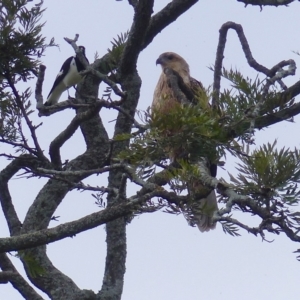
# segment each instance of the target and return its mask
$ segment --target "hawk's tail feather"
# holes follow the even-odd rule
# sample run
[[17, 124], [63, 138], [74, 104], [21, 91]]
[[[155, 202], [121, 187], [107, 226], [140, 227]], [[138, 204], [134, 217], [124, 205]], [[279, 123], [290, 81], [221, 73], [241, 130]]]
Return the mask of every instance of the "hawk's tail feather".
[[198, 200], [200, 202], [198, 207], [194, 209], [193, 208], [194, 220], [197, 226], [201, 232], [207, 232], [216, 228], [216, 222], [213, 222], [213, 216], [215, 211], [218, 210], [217, 201], [216, 195], [214, 189], [206, 198]]

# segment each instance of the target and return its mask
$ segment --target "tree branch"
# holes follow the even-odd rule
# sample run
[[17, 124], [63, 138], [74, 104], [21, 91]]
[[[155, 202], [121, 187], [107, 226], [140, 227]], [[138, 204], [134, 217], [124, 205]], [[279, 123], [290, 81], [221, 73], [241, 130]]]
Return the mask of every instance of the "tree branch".
[[146, 31], [148, 27], [153, 9], [154, 0], [139, 0], [135, 8], [135, 12], [132, 26], [122, 55], [119, 67], [119, 73], [122, 77], [132, 73], [136, 70], [136, 65], [138, 57], [141, 51], [141, 47], [143, 42]]
[[36, 86], [35, 93], [36, 102], [37, 102], [36, 107], [39, 111], [39, 109], [44, 107], [43, 100], [42, 92], [42, 88], [44, 80], [45, 74], [46, 66], [42, 65], [39, 66], [39, 71], [38, 73]]
[[[269, 69], [258, 63], [253, 57], [247, 40], [244, 34], [242, 26], [233, 22], [227, 22], [221, 26], [220, 30], [219, 41], [217, 49], [216, 58], [214, 69], [214, 73], [213, 96], [212, 103], [213, 107], [218, 106], [220, 89], [221, 84], [222, 66], [223, 59], [226, 42], [227, 33], [229, 29], [234, 29], [238, 36], [244, 52], [246, 58], [249, 65], [257, 71], [264, 74], [268, 77], [273, 78], [267, 83], [265, 91], [267, 93], [270, 83], [274, 83], [279, 80], [286, 76], [295, 74], [295, 61], [291, 60], [281, 62], [274, 66], [273, 68]], [[286, 71], [282, 71], [282, 67], [286, 66], [287, 64], [290, 68]], [[279, 74], [276, 75], [277, 71]]]
[[67, 237], [72, 237], [79, 233], [99, 226], [122, 217], [132, 214], [135, 210], [141, 204], [154, 197], [158, 197], [165, 194], [158, 190], [156, 190], [141, 196], [132, 197], [130, 201], [111, 206], [99, 212], [94, 213], [74, 221], [65, 223], [49, 229], [40, 230], [35, 232], [20, 234], [22, 235], [6, 238], [0, 238], [0, 252], [4, 252], [17, 251], [43, 245], [57, 241]]
[[241, 2], [245, 4], [245, 6], [250, 5], [248, 4], [255, 6], [261, 6], [259, 7], [266, 6], [276, 6], [274, 7], [281, 6], [286, 6], [291, 3], [295, 1], [296, 0], [238, 0], [236, 1]]
[[26, 299], [39, 300], [43, 300], [43, 299], [28, 283], [19, 273], [9, 259], [5, 253], [0, 253], [0, 268], [1, 268], [3, 272], [0, 272], [0, 281], [1, 283], [5, 283], [8, 281], [12, 284], [15, 289], [18, 290], [21, 295]]
[[181, 15], [185, 12], [196, 3], [200, 0], [174, 0], [169, 3], [159, 12], [154, 15], [151, 19], [144, 38], [142, 45], [142, 49], [146, 48], [152, 41], [156, 35], [173, 22]]
[[35, 147], [36, 151], [36, 155], [42, 160], [47, 161], [47, 159], [44, 155], [43, 152], [40, 147], [35, 131], [36, 128], [32, 125], [32, 123], [27, 114], [19, 94], [11, 78], [7, 78], [9, 85], [12, 90], [15, 97], [16, 102], [18, 107], [22, 113], [23, 116], [30, 131]]
[[111, 171], [111, 170], [116, 169], [125, 169], [125, 164], [119, 163], [121, 164], [115, 164], [101, 168], [95, 169], [72, 171], [60, 171], [49, 169], [39, 168], [36, 170], [40, 173], [38, 174], [50, 174], [58, 176], [75, 176], [86, 177], [95, 174], [100, 174]]
[[98, 114], [101, 108], [101, 105], [92, 105], [95, 107], [88, 110], [78, 114], [75, 116], [65, 130], [60, 133], [51, 143], [50, 145], [49, 152], [51, 159], [52, 163], [58, 168], [61, 168], [62, 163], [61, 160], [60, 153], [60, 149], [66, 141], [72, 137], [72, 136], [82, 123], [83, 122], [91, 118], [95, 115]]
[[[32, 282], [47, 293], [50, 298], [61, 299], [84, 299], [83, 291], [80, 290], [72, 280], [55, 268], [47, 256], [46, 249], [44, 246], [31, 249], [24, 250], [24, 256], [28, 255], [37, 259], [40, 267], [48, 271], [42, 276], [32, 277], [30, 273], [26, 272]], [[22, 234], [47, 228], [52, 217], [55, 211], [67, 193], [73, 186], [65, 182], [54, 180], [50, 180], [41, 190], [32, 204], [25, 218], [22, 229]], [[109, 141], [107, 133], [98, 114], [80, 124], [81, 129], [87, 146], [86, 152], [68, 163], [65, 167], [71, 170], [92, 169], [102, 167], [106, 164], [106, 154], [109, 149]], [[97, 100], [100, 79], [88, 75], [82, 83], [78, 84], [77, 89], [78, 102], [84, 104], [91, 99]], [[108, 62], [110, 62], [109, 55], [97, 61], [97, 66], [100, 72], [109, 72]], [[72, 182], [78, 182], [84, 178], [65, 178]], [[77, 109], [76, 113], [81, 113], [89, 108], [83, 107]], [[26, 270], [28, 270], [28, 263], [25, 259], [21, 258]]]
[[17, 172], [23, 168], [29, 168], [33, 170], [37, 168], [37, 166], [42, 166], [41, 162], [34, 155], [25, 154], [16, 158], [7, 166], [0, 172], [0, 200], [3, 212], [8, 225], [9, 230], [11, 235], [16, 235], [20, 233], [21, 227], [22, 225], [15, 210], [8, 187], [8, 182]]

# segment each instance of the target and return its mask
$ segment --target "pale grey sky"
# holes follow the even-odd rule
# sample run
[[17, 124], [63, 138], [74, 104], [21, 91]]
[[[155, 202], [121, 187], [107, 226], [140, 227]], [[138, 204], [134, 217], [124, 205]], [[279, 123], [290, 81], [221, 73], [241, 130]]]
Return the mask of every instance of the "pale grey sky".
[[[292, 252], [300, 247], [283, 236], [269, 236], [269, 239], [275, 239], [273, 243], [262, 242], [261, 239], [241, 231], [242, 236], [235, 238], [224, 234], [220, 225], [212, 232], [202, 234], [196, 229], [188, 226], [183, 216], [173, 216], [161, 213], [138, 216], [128, 227], [128, 255], [123, 300], [171, 300], [203, 299], [208, 300], [299, 299], [298, 290], [300, 274], [300, 264]], [[141, 97], [138, 109], [145, 109], [151, 104], [153, 91], [161, 71], [155, 62], [160, 53], [167, 51], [176, 52], [185, 58], [190, 66], [192, 76], [202, 81], [205, 86], [212, 84], [213, 73], [206, 67], [214, 65], [219, 29], [224, 22], [233, 21], [242, 25], [255, 59], [267, 67], [271, 67], [282, 60], [293, 59], [298, 63], [299, 59], [292, 51], [300, 50], [299, 33], [300, 3], [294, 3], [288, 8], [264, 8], [261, 12], [258, 7], [246, 7], [235, 0], [202, 0], [155, 38], [154, 42], [141, 54], [139, 61], [139, 73], [143, 82]], [[75, 33], [80, 33], [78, 45], [85, 45], [87, 58], [92, 62], [96, 51], [101, 55], [105, 54], [111, 40], [118, 34], [127, 30], [131, 24], [133, 13], [126, 0], [119, 2], [112, 0], [93, 1], [65, 0], [46, 0], [44, 19], [46, 23], [44, 33], [48, 38], [55, 37], [56, 42], [60, 44], [60, 49], [54, 48], [47, 51], [43, 61], [47, 68], [43, 90], [46, 97], [64, 60], [73, 54], [72, 48], [64, 42], [63, 37], [74, 37]], [[55, 243], [48, 246], [48, 253], [55, 266], [71, 277], [80, 288], [97, 290], [101, 289], [106, 251], [104, 226]], [[66, 198], [57, 211], [61, 222], [77, 219], [98, 209], [89, 193], [72, 192]], [[264, 142], [278, 140], [278, 146], [299, 147], [300, 139], [295, 133], [299, 131], [299, 117], [294, 124], [285, 122], [260, 132], [256, 136], [257, 146]], [[70, 110], [40, 119], [35, 111], [33, 118], [36, 123], [42, 121], [43, 125], [38, 132], [41, 143], [46, 154], [52, 139], [63, 130], [75, 113]], [[14, 180], [10, 185], [17, 212], [22, 219], [37, 193], [47, 180], [36, 180], [34, 186], [27, 180]], [[253, 79], [257, 74], [248, 67], [235, 32], [230, 32], [225, 53], [225, 66], [236, 68]], [[63, 159], [72, 158], [86, 150], [79, 130], [66, 144], [62, 150]], [[2, 285], [0, 291], [0, 299], [18, 300], [23, 298], [9, 285]], [[114, 111], [106, 110], [101, 113], [104, 123], [113, 128], [114, 123], [107, 123], [115, 118]], [[1, 237], [9, 235], [2, 216], [0, 222]], [[100, 176], [85, 181], [100, 186], [104, 184]], [[234, 165], [229, 158], [225, 167], [234, 174]], [[169, 1], [157, 0], [156, 11], [164, 6]], [[254, 222], [251, 217], [238, 214], [242, 221]], [[299, 74], [287, 81], [287, 85], [297, 81]], [[2, 157], [0, 161], [1, 166], [5, 166], [8, 162]], [[219, 169], [219, 176], [226, 177], [226, 173]], [[35, 81], [29, 83], [34, 90]], [[53, 222], [52, 226], [57, 226], [59, 222]], [[61, 100], [67, 99], [66, 92]], [[19, 267], [18, 259], [13, 259]]]

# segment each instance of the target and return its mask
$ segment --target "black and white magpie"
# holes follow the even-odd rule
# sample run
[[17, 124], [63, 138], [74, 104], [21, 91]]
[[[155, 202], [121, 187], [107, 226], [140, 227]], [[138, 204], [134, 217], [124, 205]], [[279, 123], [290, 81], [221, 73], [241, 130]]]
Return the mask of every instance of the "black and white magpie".
[[[80, 82], [84, 78], [78, 73], [84, 70], [85, 68], [76, 55], [68, 58], [63, 64], [60, 71], [57, 76], [55, 80], [52, 88], [44, 105], [47, 106], [53, 105], [57, 103], [62, 93], [67, 90], [72, 86], [74, 86]], [[85, 46], [79, 46], [80, 50], [83, 54], [89, 64], [89, 62], [85, 55]]]

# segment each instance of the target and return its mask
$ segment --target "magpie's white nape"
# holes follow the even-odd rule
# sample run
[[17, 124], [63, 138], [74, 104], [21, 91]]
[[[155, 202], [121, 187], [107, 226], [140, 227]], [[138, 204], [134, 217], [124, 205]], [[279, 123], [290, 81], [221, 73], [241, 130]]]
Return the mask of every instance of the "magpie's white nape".
[[[55, 80], [52, 88], [50, 92], [44, 105], [49, 106], [56, 104], [64, 91], [68, 90], [72, 86], [74, 86], [80, 82], [83, 78], [79, 73], [85, 69], [85, 68], [76, 55], [68, 58], [63, 64], [60, 71], [57, 76]], [[79, 46], [80, 50], [83, 54], [88, 63], [90, 63], [86, 57], [85, 52], [85, 46]]]

